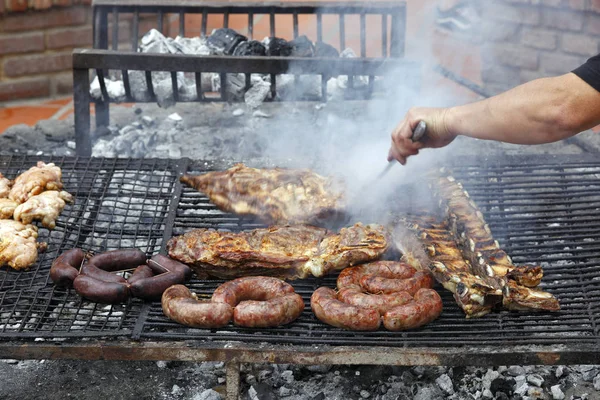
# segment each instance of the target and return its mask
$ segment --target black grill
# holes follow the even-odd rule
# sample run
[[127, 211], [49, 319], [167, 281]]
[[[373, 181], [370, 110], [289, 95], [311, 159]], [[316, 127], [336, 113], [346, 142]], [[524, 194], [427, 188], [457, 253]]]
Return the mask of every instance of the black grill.
[[[96, 251], [136, 245], [149, 254], [164, 249], [165, 239], [197, 227], [210, 227], [237, 231], [261, 226], [251, 221], [218, 211], [205, 196], [178, 183], [177, 176], [184, 171], [199, 173], [227, 166], [161, 160], [63, 159], [56, 160], [63, 168], [65, 185], [78, 199], [75, 206], [67, 206], [51, 236], [41, 228], [41, 237], [49, 241], [49, 249], [30, 272], [1, 271], [2, 293], [0, 308], [2, 323], [1, 336], [7, 338], [122, 335], [145, 340], [191, 340], [222, 345], [229, 342], [285, 344], [409, 347], [452, 348], [468, 345], [503, 348], [519, 345], [594, 345], [598, 343], [597, 321], [600, 316], [600, 247], [596, 242], [600, 235], [597, 223], [600, 212], [600, 161], [582, 159], [517, 157], [498, 160], [471, 160], [453, 168], [454, 173], [483, 211], [497, 239], [517, 263], [543, 263], [545, 274], [541, 286], [558, 297], [563, 310], [556, 313], [497, 312], [478, 319], [466, 320], [448, 292], [440, 288], [444, 303], [444, 312], [439, 319], [421, 329], [395, 333], [383, 330], [366, 333], [349, 332], [328, 326], [315, 319], [310, 310], [309, 297], [321, 285], [335, 287], [335, 276], [292, 282], [307, 304], [306, 310], [298, 320], [288, 326], [272, 329], [244, 329], [232, 325], [216, 330], [191, 329], [171, 322], [163, 316], [159, 303], [145, 303], [135, 300], [123, 306], [106, 307], [82, 301], [75, 293], [53, 288], [46, 275], [54, 255], [74, 246]], [[3, 158], [0, 167], [10, 177], [34, 164], [37, 158]], [[221, 282], [192, 280], [188, 286], [200, 296], [208, 297]], [[139, 218], [137, 202], [142, 202], [148, 214]], [[106, 207], [116, 201], [119, 208]], [[103, 221], [112, 222], [102, 228]]]

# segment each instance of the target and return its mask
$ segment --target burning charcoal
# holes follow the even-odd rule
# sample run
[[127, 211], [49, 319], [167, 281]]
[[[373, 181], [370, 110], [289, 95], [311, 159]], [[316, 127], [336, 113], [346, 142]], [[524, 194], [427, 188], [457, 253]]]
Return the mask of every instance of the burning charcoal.
[[211, 35], [207, 38], [207, 45], [214, 51], [218, 54], [222, 54], [231, 55], [239, 44], [248, 40], [245, 36], [238, 34], [235, 30], [228, 28], [221, 28], [213, 31]]
[[282, 397], [286, 397], [291, 396], [292, 392], [291, 389], [284, 387], [286, 386], [281, 386], [279, 389], [279, 396]]
[[435, 381], [439, 388], [447, 394], [450, 395], [454, 394], [454, 390], [453, 383], [451, 379], [447, 374], [442, 374], [444, 375], [439, 376]]
[[195, 400], [221, 400], [222, 396], [217, 392], [211, 389], [208, 389], [197, 395], [192, 398]]
[[240, 43], [235, 49], [233, 53], [234, 56], [266, 56], [266, 49], [264, 45], [260, 42], [255, 40], [245, 41]]
[[314, 54], [314, 47], [311, 41], [304, 35], [302, 35], [293, 40], [288, 43], [292, 48], [291, 56], [296, 57], [312, 57]]
[[523, 367], [521, 366], [510, 366], [507, 371], [508, 375], [515, 376], [517, 376], [525, 374], [525, 371]]
[[527, 382], [528, 382], [533, 385], [539, 387], [543, 384], [544, 380], [541, 375], [536, 374], [532, 374], [534, 375], [528, 375], [527, 378]]
[[267, 82], [261, 81], [255, 84], [245, 93], [244, 98], [246, 104], [251, 108], [257, 108], [262, 104], [269, 94], [271, 85]]
[[263, 44], [265, 45], [266, 49], [266, 56], [283, 56], [287, 57], [292, 55], [293, 48], [291, 44], [284, 39], [275, 37], [268, 37], [263, 40]]
[[415, 400], [436, 400], [444, 398], [443, 394], [437, 386], [425, 386], [419, 388], [417, 392], [413, 398]]
[[336, 49], [332, 46], [323, 42], [316, 42], [315, 44], [315, 48], [314, 53], [315, 57], [326, 57], [337, 58], [339, 57], [339, 53], [337, 49]]
[[561, 400], [565, 399], [565, 395], [563, 391], [561, 389], [560, 385], [555, 385], [551, 387], [551, 391], [552, 397], [554, 400]]
[[207, 42], [205, 38], [196, 37], [192, 38], [177, 36], [173, 41], [177, 43], [183, 48], [185, 54], [208, 55], [210, 54], [210, 49], [207, 45]]

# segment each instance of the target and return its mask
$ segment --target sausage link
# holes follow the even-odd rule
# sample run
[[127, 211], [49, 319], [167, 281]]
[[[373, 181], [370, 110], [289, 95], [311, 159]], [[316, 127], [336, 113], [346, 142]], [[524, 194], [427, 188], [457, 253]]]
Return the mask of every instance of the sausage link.
[[249, 300], [240, 302], [234, 309], [233, 320], [235, 325], [252, 328], [264, 328], [281, 326], [292, 322], [298, 318], [305, 308], [304, 302], [301, 296], [296, 293], [288, 293], [288, 294], [270, 299], [265, 301], [259, 301]]
[[441, 297], [434, 289], [422, 288], [416, 294], [413, 302], [393, 308], [386, 312], [383, 317], [383, 323], [386, 328], [391, 331], [397, 331], [416, 328], [431, 322], [439, 317], [443, 309]]
[[165, 290], [171, 286], [184, 283], [185, 281], [185, 274], [181, 269], [176, 271], [169, 271], [152, 277], [141, 279], [131, 283], [130, 290], [132, 295], [147, 300], [159, 299]]
[[163, 312], [169, 319], [184, 325], [196, 328], [218, 328], [223, 327], [229, 323], [233, 316], [233, 309], [228, 303], [215, 303], [207, 301], [201, 301], [186, 287], [182, 285], [175, 285], [170, 287], [163, 293], [161, 301]]
[[375, 309], [367, 308], [362, 308], [339, 301], [336, 297], [336, 292], [332, 289], [325, 287], [320, 287], [311, 295], [311, 307], [316, 317], [323, 322], [333, 326], [349, 330], [368, 331], [378, 330], [381, 320], [379, 313]]
[[373, 275], [384, 278], [395, 279], [406, 279], [412, 277], [417, 271], [414, 267], [402, 262], [388, 261], [377, 261], [357, 266], [346, 268], [339, 274], [337, 281], [337, 285], [338, 289], [348, 288], [353, 287], [357, 288], [361, 286], [361, 279], [367, 275]]
[[433, 278], [429, 272], [423, 271], [417, 271], [412, 277], [405, 279], [394, 279], [371, 275], [367, 275], [362, 277], [360, 282], [362, 287], [368, 292], [376, 294], [389, 294], [399, 292], [407, 292], [412, 295], [415, 295], [420, 288], [431, 288], [433, 285]]
[[293, 287], [289, 284], [280, 279], [272, 277], [256, 276], [252, 277], [245, 277], [239, 278], [226, 282], [218, 287], [214, 292], [212, 298], [212, 302], [226, 303], [235, 308], [241, 301], [250, 300], [264, 301], [272, 298], [294, 292]]
[[399, 292], [391, 294], [377, 295], [365, 293], [360, 289], [350, 288], [347, 287], [340, 290], [337, 295], [337, 299], [345, 303], [359, 307], [369, 308], [377, 310], [380, 315], [382, 315], [391, 308], [409, 303], [409, 302], [413, 301], [413, 297], [407, 292]]
[[99, 268], [93, 264], [87, 263], [82, 266], [80, 274], [89, 276], [101, 281], [108, 282], [125, 283], [128, 281], [121, 276], [115, 274], [110, 272], [105, 271]]
[[112, 282], [104, 282], [90, 276], [80, 274], [74, 279], [73, 284], [75, 291], [83, 297], [89, 300], [100, 303], [113, 304], [125, 302], [129, 296], [129, 290], [127, 284]]
[[137, 267], [132, 274], [127, 280], [130, 284], [131, 284], [142, 279], [147, 278], [154, 276], [154, 272], [153, 271], [148, 265], [144, 264], [142, 264]]
[[74, 248], [64, 252], [54, 260], [50, 269], [49, 275], [51, 279], [56, 285], [63, 286], [72, 287], [74, 279], [76, 278], [79, 273], [79, 269], [86, 255], [84, 251], [78, 248]]
[[[146, 261], [148, 265], [153, 264], [157, 264], [170, 271], [177, 270], [183, 272], [186, 281], [192, 277], [192, 270], [186, 265], [182, 263], [160, 254], [156, 254]], [[203, 279], [201, 276], [199, 279]]]
[[88, 263], [94, 265], [102, 270], [112, 272], [121, 270], [134, 268], [141, 264], [145, 264], [147, 259], [146, 254], [138, 249], [121, 249], [117, 250], [107, 251], [96, 255], [91, 258]]

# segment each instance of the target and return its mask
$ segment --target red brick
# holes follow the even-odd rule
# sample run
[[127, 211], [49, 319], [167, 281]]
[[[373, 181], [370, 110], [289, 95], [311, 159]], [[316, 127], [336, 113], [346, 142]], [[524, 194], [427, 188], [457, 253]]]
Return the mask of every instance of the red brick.
[[43, 33], [38, 32], [27, 34], [16, 34], [0, 35], [0, 55], [16, 53], [24, 53], [44, 50], [44, 40]]
[[51, 79], [51, 95], [53, 96], [57, 95], [72, 94], [73, 84], [73, 76], [72, 72], [63, 73], [54, 75]]
[[527, 46], [536, 48], [541, 49], [552, 50], [556, 49], [557, 45], [557, 34], [552, 31], [536, 29], [523, 29], [521, 36], [521, 43]]
[[34, 78], [11, 81], [0, 82], [0, 102], [37, 97], [46, 97], [50, 95], [49, 80], [46, 76], [41, 78]]
[[496, 46], [493, 50], [493, 54], [497, 62], [503, 65], [531, 70], [538, 70], [538, 52], [528, 48], [511, 45], [507, 45], [505, 46]]
[[549, 9], [544, 9], [542, 14], [544, 26], [554, 29], [564, 30], [579, 31], [582, 29], [584, 20], [584, 13], [581, 13], [563, 10]]
[[29, 7], [38, 10], [43, 10], [52, 7], [52, 0], [33, 0], [33, 5]]
[[1, 0], [0, 1], [0, 15], [4, 14], [4, 13], [6, 9], [5, 1]]
[[600, 35], [600, 16], [593, 15], [589, 15], [588, 18], [586, 26], [587, 26], [587, 32], [597, 35]]
[[28, 8], [28, 4], [27, 0], [7, 0], [6, 2], [6, 6], [9, 12], [10, 11], [15, 12], [26, 11]]
[[42, 74], [52, 72], [64, 71], [72, 68], [72, 56], [71, 52], [63, 53], [42, 54], [40, 55], [15, 57], [7, 58], [4, 62], [4, 72], [5, 76], [14, 77], [18, 76]]
[[542, 68], [545, 72], [559, 74], [563, 74], [568, 72], [581, 65], [585, 60], [580, 57], [569, 55], [551, 53], [547, 53], [540, 56], [540, 63]]
[[83, 26], [81, 27], [56, 29], [46, 32], [46, 45], [48, 49], [84, 47], [92, 46], [93, 41], [92, 26]]
[[85, 23], [86, 17], [86, 7], [80, 6], [71, 8], [62, 8], [52, 9], [48, 11], [40, 12], [29, 12], [21, 14], [9, 15], [4, 19], [0, 25], [0, 31], [8, 32], [27, 31], [55, 27], [79, 25]]
[[598, 40], [592, 36], [576, 34], [568, 34], [564, 33], [562, 37], [562, 48], [564, 52], [569, 53], [580, 55], [588, 56], [592, 56], [598, 54]]
[[596, 12], [600, 13], [600, 0], [591, 0], [591, 4], [590, 6], [591, 10]]

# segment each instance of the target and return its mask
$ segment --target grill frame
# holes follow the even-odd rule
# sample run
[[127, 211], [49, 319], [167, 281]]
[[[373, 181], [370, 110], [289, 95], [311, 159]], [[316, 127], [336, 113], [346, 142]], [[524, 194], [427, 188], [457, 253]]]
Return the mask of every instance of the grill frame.
[[[393, 365], [495, 365], [518, 364], [577, 364], [594, 363], [600, 355], [598, 348], [599, 334], [594, 323], [592, 337], [573, 336], [560, 342], [539, 341], [535, 344], [519, 343], [509, 340], [492, 345], [484, 336], [475, 336], [473, 341], [454, 342], [453, 346], [434, 345], [426, 346], [421, 344], [412, 347], [408, 341], [403, 345], [376, 345], [359, 339], [356, 345], [329, 345], [316, 339], [312, 345], [287, 343], [267, 343], [258, 335], [255, 340], [224, 336], [222, 341], [207, 337], [200, 341], [194, 334], [175, 340], [176, 335], [168, 336], [146, 335], [143, 323], [150, 314], [152, 305], [145, 303], [141, 309], [134, 330], [115, 332], [114, 337], [110, 334], [96, 335], [63, 335], [59, 342], [50, 341], [50, 336], [43, 342], [34, 341], [34, 337], [44, 337], [35, 332], [31, 334], [0, 335], [0, 358], [49, 358], [143, 360], [228, 361], [257, 363], [264, 362], [307, 364], [370, 364]], [[584, 168], [581, 172], [581, 181], [590, 181], [585, 175], [600, 175], [600, 162], [592, 155], [583, 155], [574, 160], [569, 156], [539, 157], [531, 156], [492, 158], [460, 159], [461, 168], [481, 171], [487, 177], [504, 173], [509, 174], [518, 169], [527, 172], [515, 176], [517, 186], [520, 179], [529, 177], [538, 178], [528, 170], [551, 168], [569, 176], [565, 169]], [[80, 164], [85, 166], [118, 164], [124, 166], [169, 162], [162, 160], [128, 160], [68, 159], [49, 159], [64, 165]], [[173, 197], [166, 220], [171, 228], [165, 230], [161, 247], [162, 251], [168, 237], [177, 230], [175, 211], [179, 208], [181, 199], [186, 197], [184, 188], [177, 184], [172, 193]], [[173, 170], [179, 172], [193, 170], [193, 165], [202, 165], [204, 170], [224, 169], [230, 164], [193, 162], [187, 159], [173, 162]], [[592, 256], [578, 256], [591, 259], [577, 266], [590, 269], [586, 274], [597, 277], [595, 258], [600, 258], [600, 252], [591, 245]], [[8, 162], [0, 156], [0, 170], [4, 170], [10, 162], [25, 166], [32, 163], [11, 157]], [[600, 316], [600, 307], [594, 307], [595, 299], [587, 310], [594, 320]], [[524, 318], [535, 323], [546, 318], [534, 313]], [[498, 232], [499, 220], [494, 222], [492, 217], [490, 224], [494, 233]], [[487, 218], [487, 205], [478, 202]], [[405, 337], [406, 333], [396, 333], [389, 336]], [[521, 256], [508, 251], [518, 261]], [[547, 276], [551, 275], [553, 267], [549, 266]], [[461, 173], [455, 173], [456, 178], [461, 179]], [[600, 187], [597, 192], [600, 199]]]
[[[188, 0], [167, 1], [161, 0], [141, 0], [129, 1], [125, 4], [112, 0], [94, 0], [93, 5], [94, 50], [75, 49], [73, 53], [73, 66], [76, 150], [77, 156], [91, 156], [90, 121], [89, 105], [94, 102], [97, 127], [109, 125], [109, 104], [114, 101], [108, 95], [105, 78], [113, 71], [119, 71], [123, 77], [127, 102], [155, 102], [156, 98], [151, 78], [152, 72], [161, 71], [171, 72], [173, 102], [219, 102], [243, 101], [229, 98], [226, 94], [226, 80], [229, 73], [245, 73], [246, 88], [250, 87], [250, 73], [270, 74], [272, 99], [277, 99], [277, 74], [316, 75], [321, 77], [321, 94], [319, 98], [301, 98], [294, 96], [289, 99], [327, 102], [327, 81], [330, 76], [348, 75], [348, 85], [351, 89], [356, 76], [368, 76], [368, 86], [363, 90], [352, 90], [347, 100], [368, 99], [372, 96], [375, 77], [381, 77], [391, 70], [405, 77], [406, 87], [417, 88], [420, 83], [420, 64], [404, 60], [406, 36], [406, 2], [377, 2], [364, 4], [348, 3], [319, 3], [301, 2], [289, 3], [269, 2], [260, 4], [209, 2], [200, 3]], [[317, 41], [322, 39], [322, 15], [338, 15], [343, 22], [346, 15], [360, 15], [360, 56], [354, 60], [318, 57], [302, 58], [278, 57], [190, 56], [163, 54], [138, 53], [138, 30], [140, 15], [157, 14], [157, 29], [162, 32], [164, 16], [170, 13], [178, 15], [181, 36], [185, 29], [185, 16], [189, 14], [202, 14], [202, 35], [206, 34], [206, 23], [208, 15], [223, 15], [223, 27], [227, 27], [229, 16], [236, 14], [248, 15], [248, 23], [251, 27], [254, 14], [269, 14], [270, 32], [275, 36], [275, 15], [294, 15], [294, 37], [298, 36], [298, 14], [313, 14], [317, 16]], [[366, 57], [367, 29], [366, 15], [381, 15], [382, 58]], [[177, 72], [194, 73], [197, 91], [195, 99], [179, 98], [177, 88]], [[129, 73], [133, 71], [144, 71], [149, 99], [134, 99], [131, 92]], [[119, 50], [119, 16], [123, 14], [132, 16], [131, 50]], [[221, 91], [220, 96], [206, 96], [201, 87], [202, 73], [220, 73]], [[90, 94], [90, 72], [98, 76], [103, 99], [94, 99]], [[340, 23], [340, 38], [346, 38], [344, 23]], [[112, 27], [110, 30], [108, 15], [112, 15]], [[345, 48], [344, 39], [340, 42], [340, 51]]]

